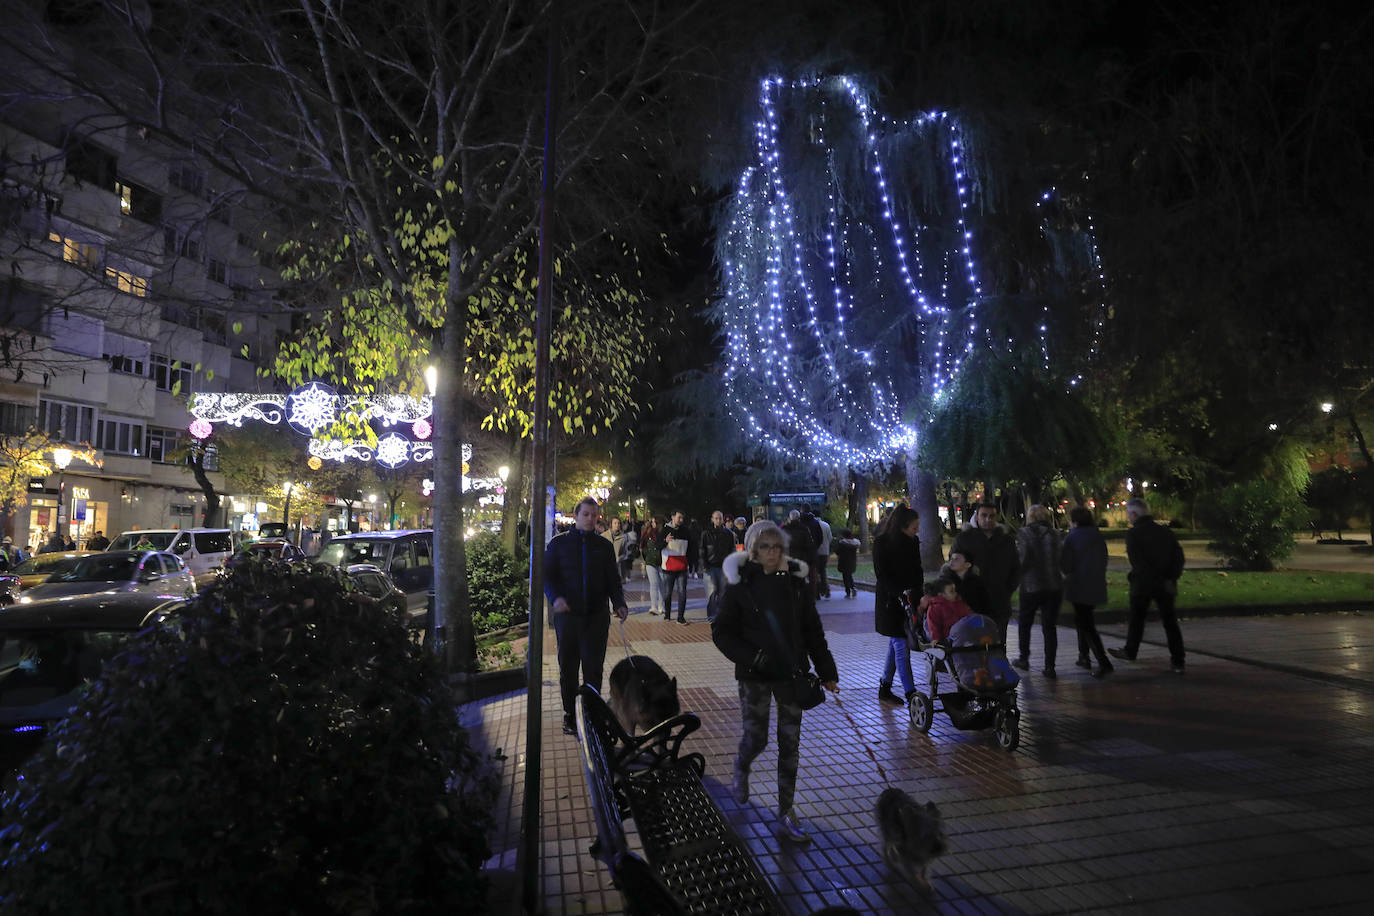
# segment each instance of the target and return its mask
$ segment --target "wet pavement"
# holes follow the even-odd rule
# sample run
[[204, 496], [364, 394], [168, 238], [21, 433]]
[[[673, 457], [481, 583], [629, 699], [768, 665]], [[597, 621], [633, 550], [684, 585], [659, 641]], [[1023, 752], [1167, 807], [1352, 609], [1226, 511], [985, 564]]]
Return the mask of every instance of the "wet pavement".
[[[904, 710], [879, 705], [875, 689], [886, 640], [872, 634], [872, 596], [820, 602], [828, 639], [841, 670], [841, 695], [804, 715], [797, 808], [815, 838], [810, 846], [790, 847], [771, 835], [776, 758], [772, 742], [755, 764], [753, 802], [741, 808], [728, 799], [729, 772], [740, 730], [733, 668], [712, 645], [699, 582], [694, 580], [686, 627], [643, 612], [642, 595], [622, 633], [633, 652], [653, 656], [679, 681], [682, 708], [698, 713], [704, 723], [683, 748], [706, 756], [708, 789], [743, 836], [794, 914], [843, 903], [865, 913], [1209, 913], [1367, 912], [1374, 895], [1374, 669], [1374, 613], [1339, 613], [1183, 620], [1189, 655], [1186, 676], [1172, 675], [1158, 622], [1151, 619], [1139, 657], [1100, 683], [1073, 664], [1074, 633], [1061, 626], [1057, 680], [1043, 677], [1039, 632], [1032, 641], [1031, 671], [1020, 687], [1021, 746], [1011, 754], [998, 748], [990, 731], [959, 732], [939, 711], [929, 736], [911, 729]], [[544, 641], [541, 880], [548, 914], [619, 913], [624, 907], [605, 870], [587, 851], [595, 833], [574, 739], [561, 734], [552, 634]], [[889, 783], [940, 806], [950, 851], [931, 866], [932, 892], [925, 896], [891, 872], [881, 860], [872, 807]], [[462, 716], [480, 745], [505, 756], [492, 875], [514, 868], [523, 788], [526, 694], [523, 690], [468, 705]], [[624, 655], [620, 628], [613, 626], [606, 670]], [[1104, 626], [1107, 645], [1120, 645], [1124, 627]]]

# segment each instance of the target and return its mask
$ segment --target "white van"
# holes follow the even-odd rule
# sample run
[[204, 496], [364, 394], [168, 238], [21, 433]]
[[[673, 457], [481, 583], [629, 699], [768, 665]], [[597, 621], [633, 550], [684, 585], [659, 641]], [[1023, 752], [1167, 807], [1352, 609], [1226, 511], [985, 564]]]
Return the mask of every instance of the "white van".
[[180, 557], [200, 585], [213, 576], [237, 547], [234, 533], [229, 529], [205, 528], [187, 529], [157, 529], [126, 531], [113, 540], [107, 549], [111, 551], [149, 549], [170, 552]]

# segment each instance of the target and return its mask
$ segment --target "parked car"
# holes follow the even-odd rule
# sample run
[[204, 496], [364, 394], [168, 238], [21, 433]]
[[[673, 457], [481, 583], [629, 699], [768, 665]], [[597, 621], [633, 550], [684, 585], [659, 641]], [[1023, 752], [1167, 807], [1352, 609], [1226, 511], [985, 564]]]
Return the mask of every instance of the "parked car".
[[179, 556], [199, 583], [203, 583], [212, 578], [237, 547], [236, 536], [230, 529], [208, 528], [181, 529], [158, 529], [127, 531], [120, 534], [110, 545], [107, 551], [147, 550], [165, 551]]
[[103, 661], [113, 655], [136, 632], [176, 612], [186, 601], [153, 594], [105, 593], [63, 597], [21, 604], [0, 613], [0, 773], [5, 773], [29, 759], [51, 726], [66, 716], [82, 683], [98, 676]]
[[352, 564], [346, 568], [347, 575], [362, 592], [379, 601], [383, 607], [408, 618], [407, 625], [420, 625], [424, 618], [423, 613], [416, 615], [409, 615], [407, 597], [405, 592], [395, 585], [385, 571], [373, 564]]
[[226, 562], [230, 564], [239, 559], [255, 558], [297, 562], [307, 559], [305, 552], [294, 545], [283, 539], [273, 539], [256, 541], [245, 545]]
[[80, 558], [69, 570], [51, 576], [48, 580], [25, 591], [18, 600], [22, 604], [68, 595], [102, 592], [136, 592], [160, 595], [166, 598], [180, 598], [195, 594], [195, 580], [179, 557], [167, 552], [126, 550], [101, 552]]
[[433, 531], [425, 530], [382, 531], [339, 535], [332, 538], [320, 554], [318, 560], [346, 569], [357, 564], [371, 564], [386, 572], [392, 580], [407, 596], [407, 609], [412, 615], [427, 611], [428, 594], [432, 581]]
[[20, 578], [22, 591], [45, 581], [52, 575], [68, 570], [82, 557], [93, 555], [92, 551], [69, 551], [34, 555], [21, 562], [10, 572]]

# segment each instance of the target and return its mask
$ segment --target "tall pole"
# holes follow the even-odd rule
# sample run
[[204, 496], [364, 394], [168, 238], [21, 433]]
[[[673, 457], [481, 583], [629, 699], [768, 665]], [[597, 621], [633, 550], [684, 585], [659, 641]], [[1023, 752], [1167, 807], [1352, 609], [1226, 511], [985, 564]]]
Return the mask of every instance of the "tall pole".
[[544, 558], [547, 500], [546, 481], [549, 447], [549, 344], [552, 319], [553, 247], [556, 177], [556, 151], [560, 5], [558, 0], [550, 0], [546, 86], [546, 121], [540, 220], [539, 275], [535, 337], [535, 387], [534, 391], [530, 534], [530, 566], [526, 760], [520, 845], [517, 851], [517, 871], [522, 882], [521, 902], [523, 913], [536, 914], [543, 912], [539, 876], [541, 827], [542, 685], [544, 618]]

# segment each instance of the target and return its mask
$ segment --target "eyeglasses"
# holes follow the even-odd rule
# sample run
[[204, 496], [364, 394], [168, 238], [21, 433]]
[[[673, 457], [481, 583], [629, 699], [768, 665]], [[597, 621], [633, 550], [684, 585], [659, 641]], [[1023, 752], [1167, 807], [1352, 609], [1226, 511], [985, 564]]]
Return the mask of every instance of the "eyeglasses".
[[783, 544], [772, 543], [767, 544], [762, 544], [756, 545], [756, 549], [760, 551], [770, 551], [775, 550], [780, 551], [784, 549]]

